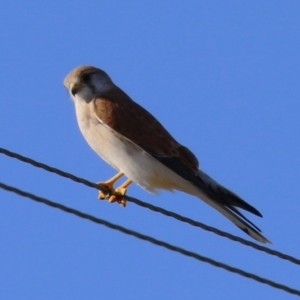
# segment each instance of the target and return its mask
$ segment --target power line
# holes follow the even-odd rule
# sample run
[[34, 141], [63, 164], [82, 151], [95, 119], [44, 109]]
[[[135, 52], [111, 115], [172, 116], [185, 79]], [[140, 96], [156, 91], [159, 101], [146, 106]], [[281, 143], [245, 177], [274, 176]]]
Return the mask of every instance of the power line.
[[[142, 201], [132, 197], [126, 195], [126, 200], [140, 206], [162, 214], [180, 221], [202, 229], [216, 234], [220, 236], [225, 237], [233, 241], [238, 242], [244, 245], [249, 246], [255, 249], [294, 263], [300, 265], [300, 260], [294, 257], [272, 249], [257, 244], [226, 232], [220, 230], [202, 223], [180, 215], [176, 213], [166, 210], [162, 208]], [[0, 148], [0, 153], [18, 160], [32, 165], [38, 168], [41, 168], [47, 171], [72, 180], [79, 183], [83, 184], [89, 187], [108, 192], [106, 189], [98, 185], [83, 178], [81, 178], [69, 173], [29, 158], [3, 148]]]
[[176, 246], [154, 238], [129, 229], [121, 226], [93, 216], [55, 202], [49, 200], [24, 191], [11, 186], [9, 186], [0, 182], [0, 188], [30, 199], [43, 204], [53, 207], [81, 218], [86, 219], [93, 222], [98, 224], [103, 225], [111, 229], [116, 230], [125, 234], [133, 236], [137, 238], [165, 248], [167, 249], [195, 259], [199, 261], [205, 262], [217, 267], [224, 269], [230, 272], [238, 274], [242, 276], [270, 286], [298, 296], [300, 296], [300, 291], [259, 276], [217, 261], [212, 259]]

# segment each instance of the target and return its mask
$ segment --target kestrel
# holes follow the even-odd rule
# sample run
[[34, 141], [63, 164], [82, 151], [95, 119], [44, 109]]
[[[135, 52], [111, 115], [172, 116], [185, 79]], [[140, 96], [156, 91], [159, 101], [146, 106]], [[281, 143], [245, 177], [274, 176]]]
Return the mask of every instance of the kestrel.
[[[99, 182], [98, 184], [108, 189], [110, 193], [99, 192], [99, 198], [106, 198], [111, 202], [117, 201], [125, 207], [126, 201], [124, 196], [129, 185], [133, 182], [150, 192], [155, 192], [160, 189], [171, 190], [178, 190], [197, 197], [201, 199], [224, 215], [242, 230], [253, 238], [263, 243], [270, 242], [260, 233], [260, 229], [247, 219], [237, 208], [241, 208], [258, 216], [262, 216], [259, 211], [232, 192], [218, 183], [199, 169], [199, 163], [196, 157], [189, 149], [177, 142], [155, 117], [134, 101], [112, 81], [108, 75], [102, 70], [92, 66], [80, 66], [71, 71], [64, 80], [65, 85], [74, 101], [78, 124], [81, 132], [92, 149], [104, 160], [119, 172], [114, 177], [105, 182]], [[124, 175], [128, 178], [122, 185], [114, 190], [113, 184]]]

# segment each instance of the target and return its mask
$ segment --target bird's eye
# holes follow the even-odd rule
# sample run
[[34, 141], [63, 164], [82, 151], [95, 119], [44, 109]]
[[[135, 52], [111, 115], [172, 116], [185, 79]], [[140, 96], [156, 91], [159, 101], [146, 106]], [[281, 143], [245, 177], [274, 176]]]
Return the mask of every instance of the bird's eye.
[[90, 76], [91, 78], [90, 74], [83, 74], [81, 78], [84, 83], [88, 83], [90, 80]]

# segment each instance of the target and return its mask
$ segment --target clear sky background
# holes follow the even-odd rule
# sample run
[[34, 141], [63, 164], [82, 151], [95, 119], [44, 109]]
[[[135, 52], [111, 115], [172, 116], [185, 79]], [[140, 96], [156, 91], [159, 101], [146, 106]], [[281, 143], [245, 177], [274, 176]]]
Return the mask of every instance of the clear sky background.
[[[89, 147], [78, 130], [72, 101], [62, 84], [63, 77], [73, 68], [82, 64], [91, 64], [104, 69], [121, 88], [158, 118], [179, 141], [190, 148], [200, 160], [201, 168], [224, 185], [233, 190], [262, 212], [264, 219], [247, 214], [273, 243], [270, 248], [300, 257], [299, 217], [300, 211], [300, 140], [300, 81], [300, 1], [290, 1], [95, 1], [12, 1], [2, 0], [0, 12], [0, 76], [1, 80], [0, 121], [1, 146], [95, 182], [107, 179], [115, 173]], [[291, 299], [296, 297], [264, 285], [56, 210], [0, 190], [0, 299]], [[131, 204], [126, 209], [97, 199], [97, 191], [0, 155], [0, 181], [67, 205], [267, 278], [300, 289], [300, 270], [297, 266], [204, 231], [197, 229]], [[197, 199], [185, 194], [163, 192], [157, 197], [136, 186], [131, 186], [128, 194], [137, 198], [182, 214], [244, 238], [249, 238], [221, 215]]]

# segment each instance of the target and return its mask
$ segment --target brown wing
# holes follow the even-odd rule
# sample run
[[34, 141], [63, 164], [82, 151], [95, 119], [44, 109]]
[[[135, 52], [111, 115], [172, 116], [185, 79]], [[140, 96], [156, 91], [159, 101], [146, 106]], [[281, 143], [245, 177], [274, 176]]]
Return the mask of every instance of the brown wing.
[[199, 162], [193, 153], [188, 149], [177, 142], [160, 123], [147, 111], [142, 107], [133, 101], [130, 97], [117, 87], [115, 87], [94, 100], [95, 111], [98, 117], [102, 122], [140, 147], [156, 158], [161, 157], [167, 158], [177, 164], [182, 164], [191, 171], [196, 174], [198, 173]]

